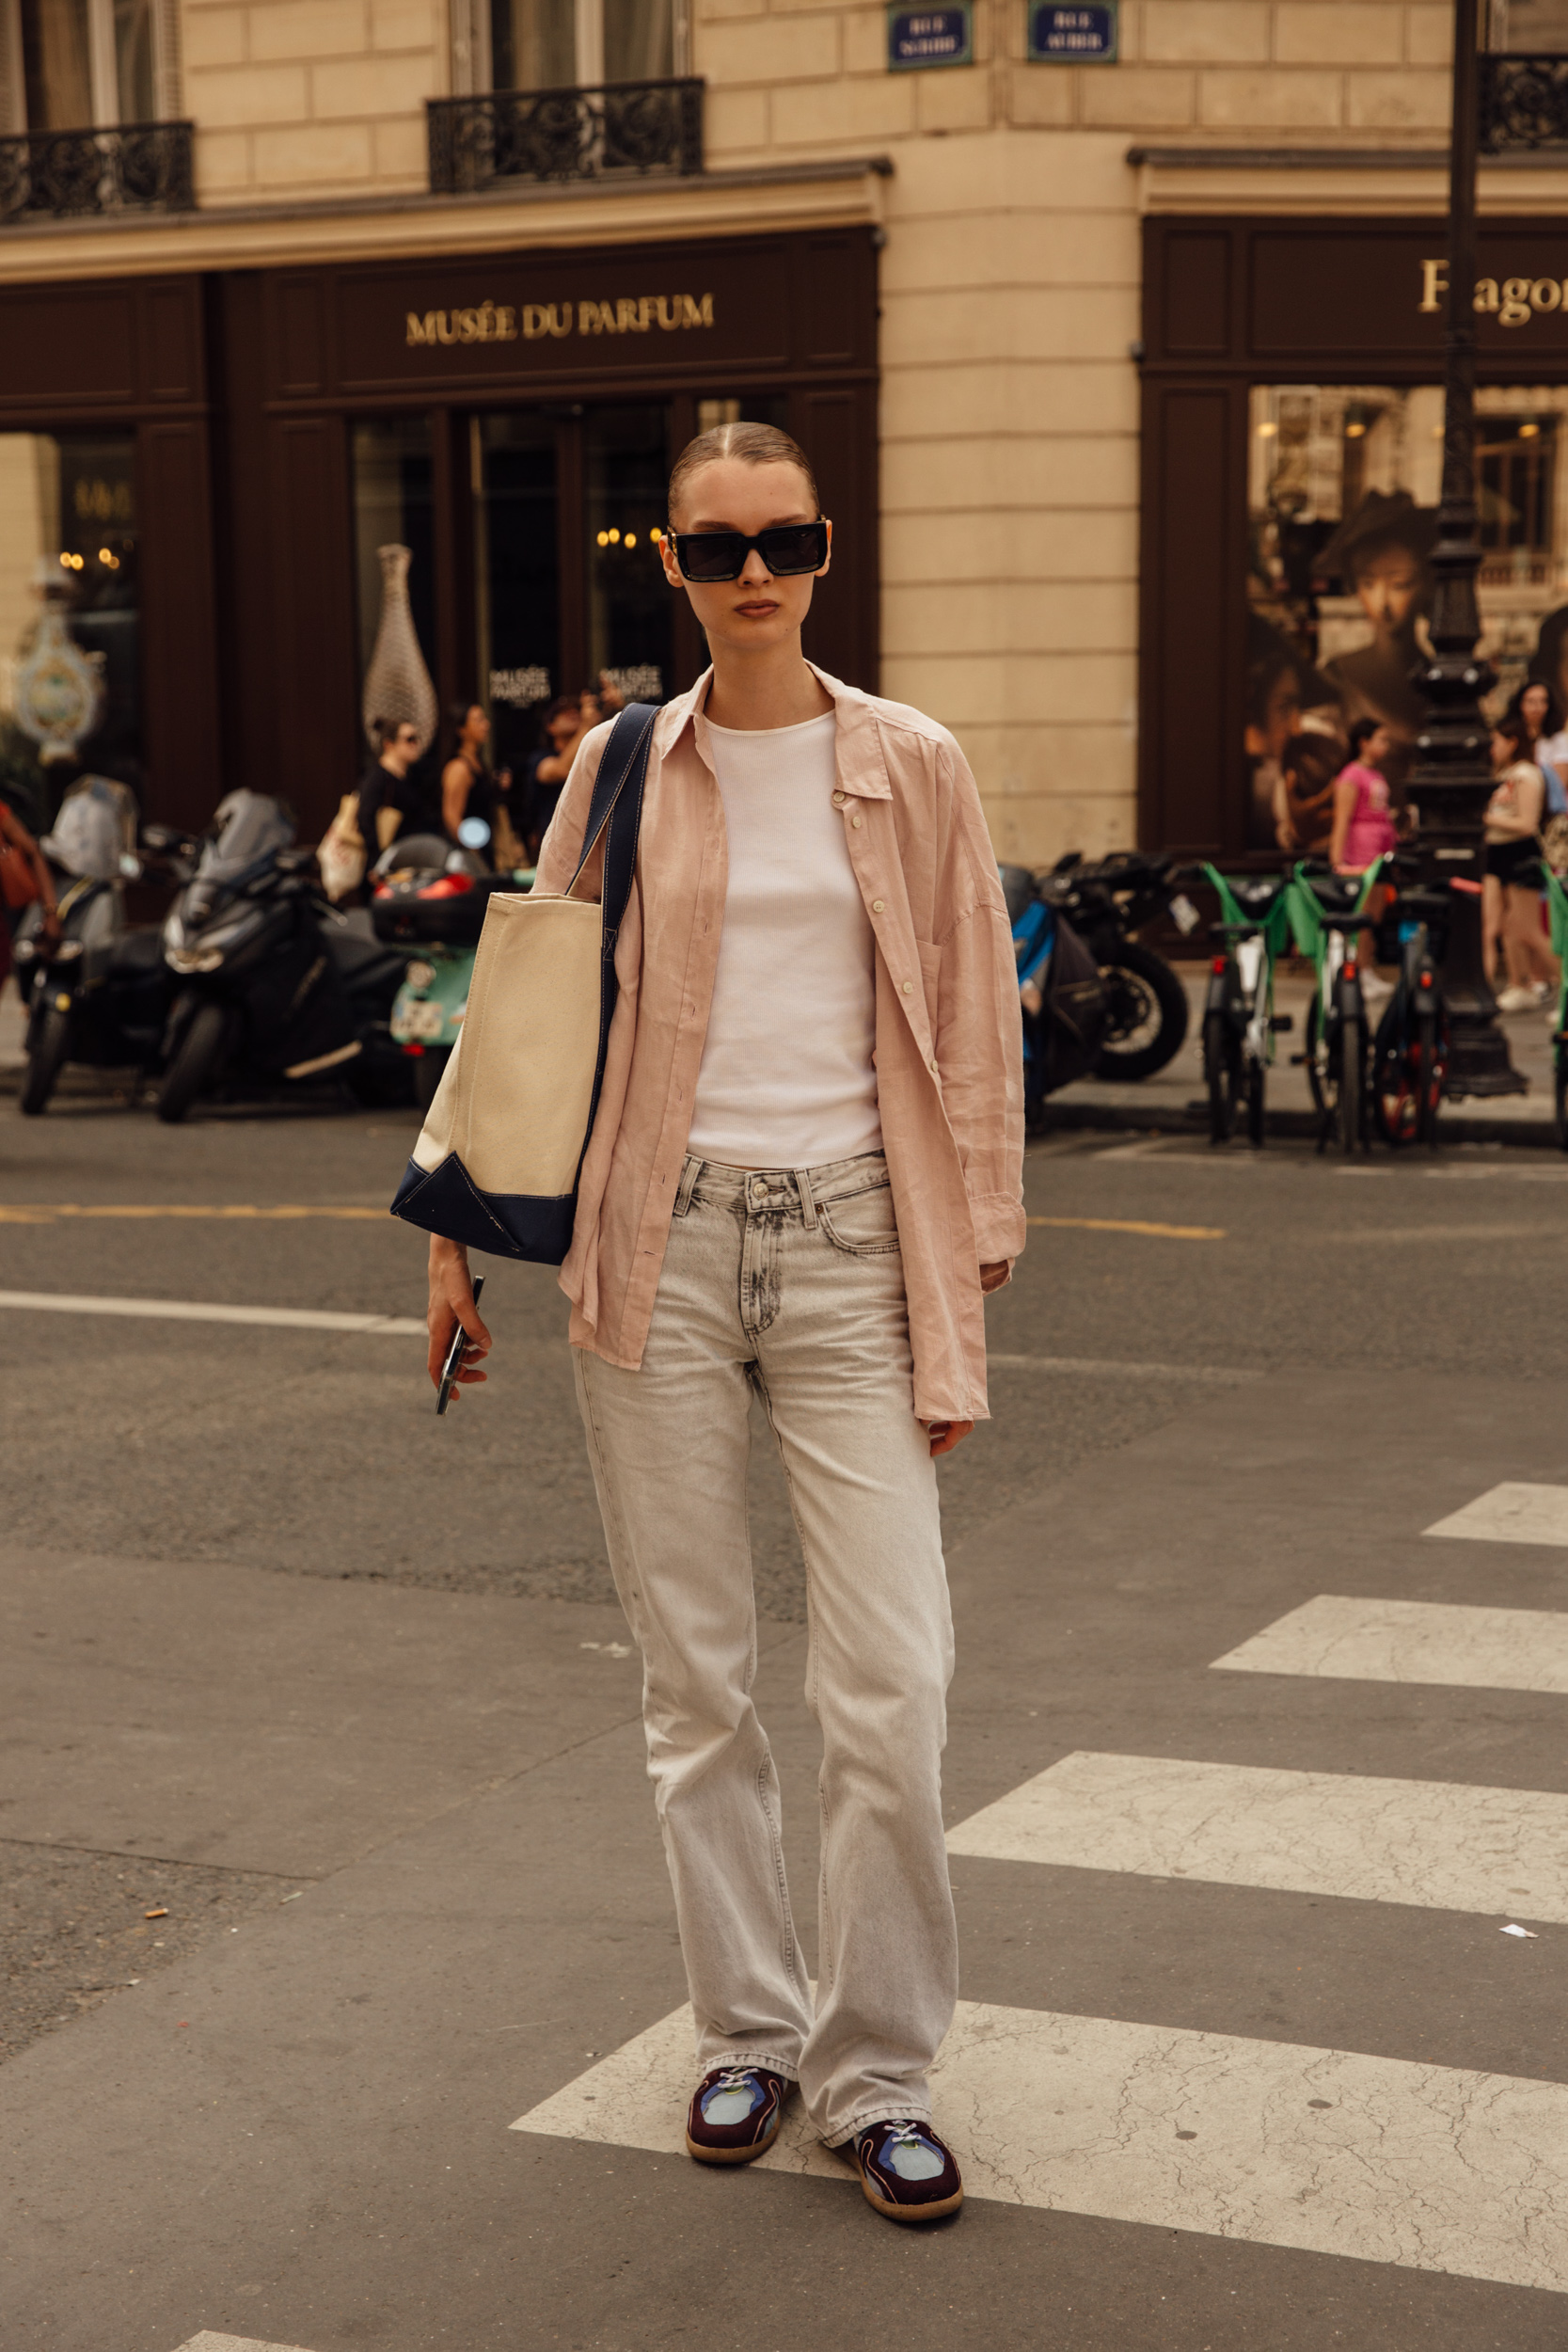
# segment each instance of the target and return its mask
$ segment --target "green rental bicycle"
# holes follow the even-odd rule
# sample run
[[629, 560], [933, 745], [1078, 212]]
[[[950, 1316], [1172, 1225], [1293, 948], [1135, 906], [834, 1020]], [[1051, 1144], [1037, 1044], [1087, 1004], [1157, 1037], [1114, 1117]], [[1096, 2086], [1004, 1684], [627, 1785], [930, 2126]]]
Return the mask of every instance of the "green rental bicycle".
[[1368, 1025], [1361, 979], [1360, 933], [1375, 927], [1365, 908], [1389, 860], [1385, 856], [1356, 877], [1337, 875], [1324, 860], [1303, 860], [1294, 869], [1290, 888], [1291, 929], [1297, 952], [1314, 964], [1315, 989], [1307, 1017], [1304, 1053], [1300, 1056], [1320, 1118], [1319, 1152], [1337, 1136], [1342, 1152], [1349, 1155], [1368, 1142]]
[[1206, 862], [1201, 869], [1218, 896], [1222, 920], [1210, 928], [1225, 944], [1213, 959], [1201, 1036], [1212, 1144], [1227, 1142], [1243, 1105], [1249, 1142], [1257, 1149], [1263, 1145], [1267, 1070], [1274, 1057], [1275, 1033], [1291, 1028], [1291, 1019], [1274, 1014], [1274, 972], [1291, 933], [1290, 883], [1285, 874], [1228, 879]]

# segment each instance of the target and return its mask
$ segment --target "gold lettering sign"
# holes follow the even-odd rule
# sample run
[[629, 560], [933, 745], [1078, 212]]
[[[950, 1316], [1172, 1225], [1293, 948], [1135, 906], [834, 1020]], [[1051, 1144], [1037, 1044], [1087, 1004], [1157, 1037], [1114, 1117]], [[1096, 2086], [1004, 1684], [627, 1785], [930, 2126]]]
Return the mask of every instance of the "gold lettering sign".
[[[1472, 306], [1477, 312], [1495, 315], [1501, 326], [1512, 328], [1524, 326], [1534, 316], [1568, 309], [1568, 279], [1552, 277], [1530, 278], [1520, 276], [1498, 280], [1486, 276], [1477, 280]], [[1445, 259], [1425, 259], [1421, 262], [1422, 290], [1418, 310], [1423, 312], [1437, 312], [1449, 289]]]
[[714, 326], [714, 297], [711, 292], [698, 297], [689, 294], [555, 303], [525, 303], [520, 309], [488, 300], [476, 307], [405, 313], [405, 342], [408, 347], [498, 342], [563, 337], [707, 328]]

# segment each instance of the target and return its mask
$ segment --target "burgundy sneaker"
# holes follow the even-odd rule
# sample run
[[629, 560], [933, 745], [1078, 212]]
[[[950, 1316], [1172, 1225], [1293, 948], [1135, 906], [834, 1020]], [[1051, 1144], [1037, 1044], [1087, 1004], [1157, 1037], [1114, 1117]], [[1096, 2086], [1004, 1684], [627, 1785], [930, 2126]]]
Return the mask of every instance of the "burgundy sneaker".
[[704, 2076], [693, 2095], [688, 2115], [686, 2141], [689, 2153], [699, 2162], [713, 2164], [743, 2164], [761, 2156], [773, 2143], [781, 2127], [784, 2104], [791, 2086], [782, 2075], [761, 2067], [716, 2068]]
[[884, 2121], [872, 2125], [854, 2136], [854, 2153], [866, 2200], [882, 2215], [902, 2222], [928, 2222], [954, 2214], [964, 2201], [961, 2179], [956, 2158], [928, 2123], [912, 2121]]

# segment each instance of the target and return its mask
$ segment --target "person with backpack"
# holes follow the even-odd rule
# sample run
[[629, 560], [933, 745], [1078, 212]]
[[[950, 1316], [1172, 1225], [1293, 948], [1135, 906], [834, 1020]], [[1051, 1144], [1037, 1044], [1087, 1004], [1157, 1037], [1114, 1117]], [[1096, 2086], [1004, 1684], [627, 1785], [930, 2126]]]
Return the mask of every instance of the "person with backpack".
[[[743, 2165], [768, 2151], [797, 2087], [812, 2128], [854, 2162], [867, 2201], [892, 2220], [928, 2222], [961, 2204], [960, 2169], [932, 2119], [927, 2073], [955, 2010], [958, 1956], [942, 1823], [940, 1770], [953, 1649], [934, 1465], [986, 1415], [984, 1295], [1006, 1282], [1024, 1242], [1020, 1008], [1008, 918], [974, 777], [951, 735], [922, 713], [842, 684], [803, 659], [800, 631], [832, 541], [805, 453], [777, 428], [740, 422], [689, 443], [671, 477], [664, 571], [706, 634], [713, 667], [652, 722], [634, 885], [615, 943], [619, 995], [564, 1266], [578, 1395], [616, 1584], [644, 1662], [644, 1730], [698, 2034], [684, 2142], [697, 2162]], [[768, 1414], [791, 1488], [811, 1594], [806, 1694], [823, 1731], [819, 1984], [810, 1989], [784, 1884], [778, 1774], [751, 1695], [757, 1636], [745, 1503], [752, 1397]], [[474, 1352], [460, 1380], [479, 1381], [490, 1338], [475, 1311], [465, 1249], [436, 1237], [430, 1245], [430, 1359], [436, 1377], [459, 1323]], [[541, 857], [536, 890], [562, 895], [577, 871], [593, 786], [611, 728], [599, 725], [580, 748]]]

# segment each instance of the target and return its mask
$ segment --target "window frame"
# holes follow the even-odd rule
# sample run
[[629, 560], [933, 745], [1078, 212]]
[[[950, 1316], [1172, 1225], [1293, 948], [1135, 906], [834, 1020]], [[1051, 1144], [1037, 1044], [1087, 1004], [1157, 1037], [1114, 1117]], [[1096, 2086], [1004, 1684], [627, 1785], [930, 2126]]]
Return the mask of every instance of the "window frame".
[[[87, 0], [90, 76], [92, 87], [91, 123], [84, 125], [61, 125], [61, 129], [112, 129], [121, 126], [113, 0]], [[28, 123], [21, 0], [0, 0], [0, 135], [23, 135], [31, 131], [44, 132], [53, 126]], [[153, 119], [166, 121], [180, 118], [180, 0], [151, 0]]]
[[[451, 0], [451, 92], [457, 96], [486, 94], [494, 89], [490, 30], [490, 0]], [[593, 89], [605, 84], [604, 0], [574, 0], [575, 87]], [[673, 78], [684, 78], [689, 72], [690, 40], [690, 0], [671, 0]]]

